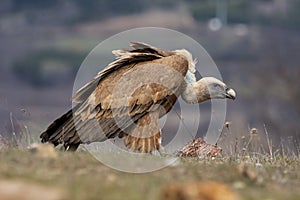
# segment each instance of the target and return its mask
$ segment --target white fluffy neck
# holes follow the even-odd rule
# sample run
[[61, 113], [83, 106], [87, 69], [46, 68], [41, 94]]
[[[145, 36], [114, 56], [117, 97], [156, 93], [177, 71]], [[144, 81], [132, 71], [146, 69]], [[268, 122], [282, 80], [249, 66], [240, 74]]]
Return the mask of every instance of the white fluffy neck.
[[193, 73], [189, 70], [188, 70], [186, 75], [185, 78], [186, 83], [191, 85], [192, 84], [196, 83], [196, 78], [194, 73]]
[[188, 63], [188, 70], [185, 79], [186, 84], [181, 94], [181, 95], [185, 102], [189, 103], [190, 104], [200, 103], [209, 99], [209, 94], [206, 85], [205, 81], [201, 80], [197, 81], [195, 76], [196, 68], [195, 66], [197, 61], [193, 59], [192, 54], [183, 48], [182, 50], [175, 50], [174, 52], [179, 55], [183, 56], [187, 59]]
[[196, 82], [196, 79], [188, 79], [191, 77], [187, 76], [185, 78], [187, 83], [181, 94], [182, 97], [185, 102], [190, 104], [194, 104], [203, 102], [211, 98], [210, 97], [210, 96], [205, 82], [201, 79], [200, 80]]

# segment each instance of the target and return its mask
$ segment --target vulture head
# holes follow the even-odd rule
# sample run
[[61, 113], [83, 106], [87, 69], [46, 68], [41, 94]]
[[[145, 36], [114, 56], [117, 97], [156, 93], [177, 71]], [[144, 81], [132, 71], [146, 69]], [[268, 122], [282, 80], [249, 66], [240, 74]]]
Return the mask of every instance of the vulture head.
[[234, 100], [236, 96], [236, 94], [234, 90], [226, 86], [226, 84], [219, 80], [213, 77], [206, 77], [202, 79], [201, 80], [202, 83], [203, 81], [206, 86], [207, 91], [204, 91], [209, 95], [211, 99], [224, 99], [226, 98]]
[[224, 99], [226, 98], [234, 100], [236, 98], [236, 94], [234, 90], [226, 86], [226, 84], [219, 80], [213, 77], [205, 77], [196, 82], [188, 83], [186, 88], [182, 94], [183, 99], [188, 103], [192, 103], [192, 104], [196, 103], [200, 103], [210, 99]]

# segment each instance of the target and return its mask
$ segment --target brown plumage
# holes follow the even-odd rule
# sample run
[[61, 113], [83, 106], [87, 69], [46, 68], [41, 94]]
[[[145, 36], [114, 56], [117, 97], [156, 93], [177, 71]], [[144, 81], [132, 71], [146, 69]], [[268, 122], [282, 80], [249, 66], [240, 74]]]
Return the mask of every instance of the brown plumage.
[[[158, 119], [169, 111], [175, 103], [180, 94], [187, 103], [198, 103], [213, 98], [234, 98], [235, 94], [233, 90], [227, 88], [225, 84], [218, 80], [211, 77], [204, 78], [197, 82], [194, 75], [195, 69], [195, 64], [190, 53], [185, 50], [167, 51], [159, 49], [143, 43], [129, 43], [134, 48], [131, 50], [117, 50], [112, 52], [117, 56], [115, 61], [110, 64], [93, 79], [78, 91], [72, 99], [77, 105], [52, 123], [41, 135], [42, 142], [50, 142], [56, 145], [63, 144], [66, 150], [76, 150], [80, 143], [100, 142], [109, 138], [120, 137], [125, 137], [124, 141], [127, 148], [133, 151], [144, 152], [148, 153], [156, 150], [160, 150], [161, 133], [158, 125]], [[211, 85], [215, 84], [223, 91], [215, 92]]]

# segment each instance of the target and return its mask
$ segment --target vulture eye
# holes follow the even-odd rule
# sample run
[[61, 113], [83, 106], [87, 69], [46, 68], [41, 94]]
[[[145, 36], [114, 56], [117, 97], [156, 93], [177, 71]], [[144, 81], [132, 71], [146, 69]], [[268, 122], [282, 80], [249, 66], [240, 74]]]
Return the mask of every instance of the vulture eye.
[[216, 83], [214, 83], [213, 86], [216, 90], [221, 91], [223, 90], [222, 86]]

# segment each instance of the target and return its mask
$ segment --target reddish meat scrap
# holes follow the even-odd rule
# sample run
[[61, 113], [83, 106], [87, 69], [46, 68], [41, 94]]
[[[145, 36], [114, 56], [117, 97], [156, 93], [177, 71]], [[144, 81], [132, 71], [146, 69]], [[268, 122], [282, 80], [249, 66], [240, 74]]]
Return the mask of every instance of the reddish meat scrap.
[[223, 150], [215, 144], [216, 145], [209, 144], [205, 142], [202, 138], [196, 138], [198, 139], [194, 139], [188, 143], [183, 147], [179, 153], [179, 156], [186, 157], [201, 157], [199, 158], [208, 157], [215, 157], [220, 154], [220, 152]]

